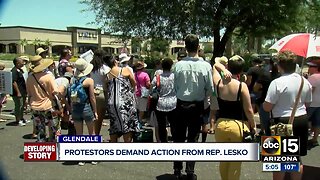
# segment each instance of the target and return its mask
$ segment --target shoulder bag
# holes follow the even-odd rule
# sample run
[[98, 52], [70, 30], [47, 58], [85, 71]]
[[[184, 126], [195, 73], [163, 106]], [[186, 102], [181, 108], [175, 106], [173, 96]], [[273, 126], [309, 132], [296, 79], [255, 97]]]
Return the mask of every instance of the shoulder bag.
[[[288, 124], [281, 123], [281, 122], [271, 126], [270, 128], [271, 130], [271, 135], [284, 136], [292, 136], [293, 134], [293, 130], [292, 126], [295, 116], [295, 115], [297, 108], [298, 103], [301, 96], [302, 91], [304, 83], [304, 80], [302, 76], [301, 77], [301, 82], [299, 90], [297, 95], [295, 101], [292, 112], [291, 111], [291, 116], [290, 116]], [[273, 117], [272, 119], [274, 119]], [[272, 115], [272, 112], [271, 113]]]

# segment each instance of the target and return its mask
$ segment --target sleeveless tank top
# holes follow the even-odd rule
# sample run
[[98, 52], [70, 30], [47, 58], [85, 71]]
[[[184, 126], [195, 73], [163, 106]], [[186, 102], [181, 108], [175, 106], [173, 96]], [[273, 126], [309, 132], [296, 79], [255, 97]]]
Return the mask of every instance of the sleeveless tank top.
[[217, 85], [217, 98], [219, 106], [219, 116], [220, 118], [224, 118], [240, 120], [247, 121], [247, 118], [244, 112], [242, 103], [241, 98], [241, 93], [242, 83], [240, 83], [239, 88], [237, 95], [237, 99], [236, 101], [232, 101], [224, 100], [219, 97], [219, 85], [221, 81], [220, 79]]

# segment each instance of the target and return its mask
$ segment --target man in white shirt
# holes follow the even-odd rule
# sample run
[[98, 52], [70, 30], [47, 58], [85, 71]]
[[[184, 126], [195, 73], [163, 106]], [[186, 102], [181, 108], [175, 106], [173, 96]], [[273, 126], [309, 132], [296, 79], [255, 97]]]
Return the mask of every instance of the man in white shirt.
[[[204, 99], [207, 98], [206, 94], [212, 94], [213, 90], [212, 68], [210, 64], [198, 56], [199, 44], [199, 40], [196, 35], [190, 34], [185, 39], [186, 48], [188, 52], [188, 56], [177, 62], [174, 68], [174, 83], [177, 99], [177, 113], [179, 116], [174, 123], [170, 124], [173, 126], [174, 134], [174, 142], [184, 142], [187, 138], [187, 142], [197, 142], [201, 127], [200, 115], [204, 108]], [[198, 178], [194, 173], [195, 161], [188, 161], [186, 164], [187, 179], [191, 180], [195, 180]], [[181, 171], [183, 167], [183, 162], [179, 161], [174, 163], [174, 174], [177, 178], [181, 178]]]

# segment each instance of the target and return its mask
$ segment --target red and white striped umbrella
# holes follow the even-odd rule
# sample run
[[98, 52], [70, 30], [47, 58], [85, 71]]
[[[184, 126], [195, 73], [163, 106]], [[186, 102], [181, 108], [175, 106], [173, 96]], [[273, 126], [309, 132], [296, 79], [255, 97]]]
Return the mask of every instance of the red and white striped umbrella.
[[284, 37], [271, 46], [269, 49], [274, 49], [278, 51], [279, 52], [288, 50], [296, 54], [297, 55], [307, 58], [317, 56], [315, 57], [320, 57], [320, 37], [315, 37], [315, 35], [307, 33], [301, 33], [299, 34], [292, 34]]

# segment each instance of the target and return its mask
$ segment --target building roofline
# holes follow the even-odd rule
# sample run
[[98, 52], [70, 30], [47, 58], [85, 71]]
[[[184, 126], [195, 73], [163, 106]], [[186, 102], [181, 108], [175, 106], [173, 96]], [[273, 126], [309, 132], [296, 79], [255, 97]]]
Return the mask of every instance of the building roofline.
[[[88, 30], [99, 31], [99, 28], [90, 28], [74, 26], [69, 26], [65, 27], [67, 28], [66, 30], [56, 29], [42, 28], [38, 27], [22, 26], [0, 26], [0, 29], [16, 29], [14, 28], [29, 29], [40, 30], [51, 31], [62, 32], [71, 33], [73, 32], [67, 29], [73, 29]], [[109, 32], [104, 32], [100, 34], [103, 36], [110, 36], [115, 37], [119, 37], [122, 35], [116, 35]]]
[[100, 29], [96, 28], [88, 28], [84, 27], [72, 26], [67, 26], [67, 30], [69, 28], [75, 29], [86, 30], [92, 30], [97, 31]]
[[72, 31], [68, 31], [68, 28], [75, 29], [88, 30], [92, 30], [96, 31], [100, 29], [96, 28], [97, 29], [93, 28], [80, 27], [76, 26], [68, 26], [67, 29], [65, 30], [58, 29], [42, 28], [38, 27], [22, 26], [0, 26], [0, 29], [18, 28], [34, 29], [41, 30], [53, 31], [66, 32], [70, 32]]
[[19, 28], [31, 29], [40, 30], [52, 31], [65, 32], [69, 32], [71, 31], [63, 30], [54, 29], [44, 28], [35, 27], [23, 26], [0, 26], [0, 29], [4, 29]]

